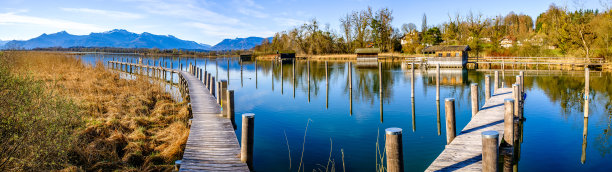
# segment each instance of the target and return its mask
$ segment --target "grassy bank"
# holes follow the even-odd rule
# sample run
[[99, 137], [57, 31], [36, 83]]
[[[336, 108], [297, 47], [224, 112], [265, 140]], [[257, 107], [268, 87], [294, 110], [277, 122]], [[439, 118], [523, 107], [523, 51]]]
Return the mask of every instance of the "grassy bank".
[[[149, 171], [162, 171], [171, 170], [173, 161], [181, 158], [188, 134], [186, 123], [188, 116], [186, 105], [173, 102], [170, 94], [166, 93], [158, 86], [145, 79], [129, 80], [120, 79], [119, 75], [105, 70], [100, 63], [94, 67], [85, 66], [79, 60], [67, 55], [56, 53], [30, 52], [4, 52], [0, 55], [2, 63], [2, 77], [0, 85], [3, 89], [0, 104], [2, 144], [2, 150], [14, 149], [16, 153], [0, 155], [0, 170], [29, 170], [108, 171], [118, 170]], [[18, 134], [13, 131], [25, 131], [26, 134]]]

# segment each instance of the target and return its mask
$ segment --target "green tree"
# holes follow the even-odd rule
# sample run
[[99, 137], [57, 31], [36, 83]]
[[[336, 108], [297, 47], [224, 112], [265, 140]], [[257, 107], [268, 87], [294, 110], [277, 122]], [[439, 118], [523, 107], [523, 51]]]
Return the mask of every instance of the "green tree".
[[437, 27], [432, 27], [425, 32], [422, 37], [422, 43], [424, 43], [428, 45], [436, 45], [440, 44], [443, 40], [442, 39], [442, 35], [440, 29]]

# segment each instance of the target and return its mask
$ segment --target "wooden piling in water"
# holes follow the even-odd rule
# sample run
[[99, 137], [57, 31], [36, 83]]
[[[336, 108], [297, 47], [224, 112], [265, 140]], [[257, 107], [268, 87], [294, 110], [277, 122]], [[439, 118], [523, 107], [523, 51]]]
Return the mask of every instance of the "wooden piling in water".
[[504, 106], [505, 110], [504, 117], [504, 133], [503, 137], [504, 141], [510, 145], [514, 145], [514, 104], [515, 100], [513, 99], [504, 99]]
[[199, 74], [198, 72], [199, 80], [202, 82], [204, 82], [203, 75], [203, 71], [200, 67], [199, 70]]
[[208, 73], [206, 75], [206, 80], [205, 84], [206, 88], [210, 91], [209, 92], [211, 91], [210, 85], [211, 87], [211, 75], [212, 74]]
[[485, 91], [485, 102], [491, 97], [490, 80], [490, 75], [485, 75], [485, 81], [484, 85]]
[[[589, 100], [590, 99], [589, 95], [590, 97], [590, 72], [588, 67], [586, 68], [585, 69], [585, 85], [584, 98], [585, 100]], [[584, 116], [587, 117], [589, 116]]]
[[228, 88], [228, 81], [226, 80], [221, 80], [220, 83], [219, 97], [221, 98], [220, 101], [221, 99], [220, 103], [221, 107], [225, 109], [226, 108], [225, 103], [227, 100], [227, 94], [225, 94]]
[[499, 87], [499, 71], [495, 71], [494, 76], [494, 87], [493, 91], [495, 92]]
[[473, 117], [477, 114], [479, 110], [478, 99], [478, 84], [476, 83], [472, 83], [471, 86], [471, 103], [472, 117]]
[[416, 64], [412, 63], [411, 68], [411, 97], [413, 98], [415, 93], [414, 82], [415, 79], [414, 66]]
[[[211, 76], [209, 87], [210, 87], [210, 93], [213, 97], [216, 96], [218, 97], [219, 96], [214, 93], [216, 93], [215, 90], [216, 89], [214, 84], [216, 84], [215, 79], [215, 77], [213, 76]], [[218, 101], [217, 102], [218, 104]]]
[[241, 161], [247, 163], [248, 168], [252, 170], [253, 170], [253, 154], [254, 132], [254, 114], [250, 113], [247, 113], [242, 115], [242, 121], [241, 154]]
[[519, 92], [518, 96], [519, 95], [518, 99], [516, 99], [517, 101], [522, 102], [522, 94], [523, 96], [522, 91], [523, 83], [520, 81], [522, 80], [520, 75], [518, 75], [514, 78], [517, 78], [515, 79], [516, 83], [514, 84], [517, 84], [519, 88], [518, 92]]
[[348, 75], [349, 89], [352, 89], [352, 63], [350, 62], [348, 62]]
[[437, 129], [438, 136], [441, 135], [441, 128], [440, 113], [440, 102], [438, 99], [436, 102], [437, 118], [437, 127], [438, 131]]
[[514, 102], [514, 117], [518, 118], [520, 119], [519, 115], [520, 97], [520, 90], [518, 84], [513, 84], [512, 87], [513, 92], [513, 97], [515, 101]]
[[440, 97], [440, 66], [439, 62], [436, 66], [436, 99], [439, 103]]
[[524, 90], [524, 84], [525, 86], [524, 82], [524, 78], [525, 74], [524, 76], [524, 71], [520, 71], [519, 73], [521, 80], [520, 79], [521, 83], [521, 93], [522, 93], [526, 92]]
[[227, 83], [229, 86], [230, 80], [230, 59], [228, 59], [227, 62]]
[[387, 128], [385, 131], [386, 135], [385, 136], [385, 149], [387, 156], [387, 171], [390, 172], [403, 172], [404, 170], [403, 156], [402, 133], [402, 129], [400, 128]]
[[446, 127], [447, 141], [447, 145], [450, 144], [455, 137], [456, 135], [456, 129], [455, 124], [456, 126], [455, 117], [455, 99], [453, 98], [446, 98], [445, 101], [445, 109]]
[[485, 172], [497, 172], [498, 166], [498, 151], [499, 153], [498, 143], [499, 133], [496, 131], [484, 131], [486, 132], [482, 132], [482, 167], [483, 165], [482, 171]]
[[235, 118], [234, 117], [234, 106], [234, 90], [227, 90], [226, 93], [227, 101], [223, 102], [225, 103], [225, 106], [223, 106], [223, 110], [225, 111], [225, 117], [231, 119]]

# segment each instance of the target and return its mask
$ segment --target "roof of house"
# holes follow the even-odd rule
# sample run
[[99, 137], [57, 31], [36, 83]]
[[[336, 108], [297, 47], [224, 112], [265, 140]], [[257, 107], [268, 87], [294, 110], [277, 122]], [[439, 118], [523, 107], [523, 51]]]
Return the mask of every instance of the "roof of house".
[[378, 48], [359, 48], [355, 50], [355, 53], [358, 54], [370, 54], [379, 53], [380, 51], [380, 49]]
[[429, 52], [446, 51], [469, 51], [472, 49], [467, 45], [439, 45], [437, 46], [428, 46], [423, 49], [423, 52]]

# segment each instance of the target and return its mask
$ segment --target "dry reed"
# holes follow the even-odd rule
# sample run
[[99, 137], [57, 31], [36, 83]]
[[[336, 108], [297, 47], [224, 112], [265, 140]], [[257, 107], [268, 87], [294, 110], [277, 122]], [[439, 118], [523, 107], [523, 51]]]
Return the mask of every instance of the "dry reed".
[[60, 53], [28, 52], [5, 52], [17, 57], [13, 73], [30, 76], [44, 82], [47, 90], [52, 93], [69, 97], [77, 103], [83, 114], [83, 118], [86, 122], [85, 126], [74, 131], [78, 138], [75, 144], [68, 152], [70, 159], [70, 163], [65, 165], [67, 170], [82, 169], [89, 171], [135, 170], [140, 171], [162, 171], [171, 170], [173, 161], [181, 158], [188, 135], [188, 130], [186, 124], [188, 117], [187, 106], [183, 103], [175, 103], [169, 93], [165, 93], [160, 86], [152, 83], [147, 78], [138, 78], [134, 80], [121, 79], [118, 74], [106, 70], [100, 61], [93, 67], [85, 65], [77, 58]]

